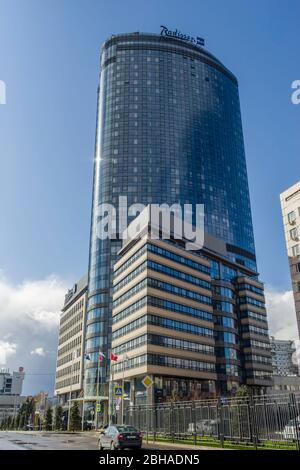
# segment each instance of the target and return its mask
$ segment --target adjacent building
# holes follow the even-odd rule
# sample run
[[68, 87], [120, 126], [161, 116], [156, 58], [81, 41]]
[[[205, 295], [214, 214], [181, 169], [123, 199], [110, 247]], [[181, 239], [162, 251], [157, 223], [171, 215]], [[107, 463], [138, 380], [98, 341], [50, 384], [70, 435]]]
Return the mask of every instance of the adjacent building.
[[20, 367], [18, 371], [9, 372], [9, 369], [0, 369], [0, 395], [21, 395], [22, 391], [23, 381], [24, 381], [25, 373], [23, 367]]
[[289, 261], [290, 270], [295, 303], [297, 324], [298, 328], [298, 336], [300, 340], [300, 181], [279, 195], [280, 197], [281, 205], [286, 243]]
[[286, 393], [290, 394], [291, 393], [300, 393], [300, 376], [294, 376], [296, 375], [288, 376], [280, 376], [276, 375], [278, 376], [273, 376], [273, 386], [268, 389], [268, 393], [272, 395], [277, 394]]
[[86, 324], [87, 283], [87, 275], [85, 275], [66, 293], [64, 306], [61, 313], [60, 320], [56, 372], [55, 391], [61, 405], [65, 405], [71, 397], [73, 399], [82, 396], [84, 367], [84, 344]]
[[[119, 253], [119, 258], [114, 268], [114, 279], [112, 343], [113, 352], [119, 359], [112, 367], [112, 379], [120, 383], [124, 382], [126, 391], [130, 396], [131, 403], [143, 403], [148, 396], [148, 402], [210, 398], [227, 395], [234, 396], [240, 385], [245, 384], [256, 394], [272, 385], [272, 366], [263, 285], [258, 281], [256, 273], [236, 263], [230, 262], [225, 243], [207, 234], [202, 250], [192, 251], [187, 249], [187, 240], [174, 237], [165, 240], [158, 236], [154, 238], [149, 207], [133, 223], [141, 226], [137, 237], [125, 242]], [[142, 382], [145, 376], [150, 376], [153, 385], [147, 392]]]
[[272, 358], [273, 372], [274, 376], [298, 376], [298, 367], [296, 359], [296, 349], [294, 341], [288, 340], [278, 340], [271, 336], [271, 346]]
[[[119, 236], [122, 231], [117, 225], [115, 238], [100, 239], [98, 235], [99, 205], [107, 202], [117, 208], [120, 196], [126, 196], [128, 204], [175, 203], [205, 204], [205, 240], [213, 240], [212, 246], [197, 259], [199, 268], [190, 270], [184, 259], [195, 261], [194, 255], [184, 255], [184, 248], [171, 245], [162, 249], [183, 258], [183, 263], [172, 261], [172, 267], [179, 273], [185, 273], [195, 278], [195, 283], [166, 274], [165, 282], [181, 293], [168, 292], [173, 306], [177, 294], [180, 305], [205, 312], [203, 319], [167, 308], [145, 304], [138, 317], [153, 315], [158, 324], [145, 323], [142, 335], [153, 335], [155, 342], [159, 332], [168, 339], [162, 344], [147, 345], [149, 353], [142, 349], [141, 356], [152, 354], [151, 362], [140, 366], [159, 369], [158, 377], [163, 377], [163, 371], [174, 371], [172, 364], [178, 360], [178, 377], [188, 371], [190, 383], [199, 380], [199, 390], [211, 393], [217, 377], [221, 393], [230, 393], [243, 381], [259, 388], [270, 384], [270, 349], [263, 292], [263, 287], [258, 280], [237, 79], [219, 60], [204, 48], [178, 38], [146, 33], [132, 33], [112, 36], [102, 47], [99, 85], [90, 245], [87, 320], [85, 351], [93, 360], [86, 362], [85, 379], [85, 396], [108, 395], [107, 383], [110, 375], [109, 353], [111, 349], [113, 328], [116, 342], [116, 329], [134, 320], [131, 314], [117, 322], [117, 315], [135, 303], [134, 295], [124, 301], [118, 300], [115, 293], [114, 325], [112, 324], [113, 268], [120, 255], [118, 270], [127, 257], [135, 257], [135, 246], [126, 255]], [[167, 340], [180, 347], [172, 347], [172, 359], [165, 359], [165, 364], [156, 363], [157, 350], [165, 351]], [[155, 275], [148, 267], [142, 274], [149, 290], [148, 282], [162, 282], [160, 273]], [[188, 330], [193, 326], [202, 333], [197, 339], [192, 332], [176, 330], [177, 323]], [[166, 290], [151, 286], [152, 297], [159, 300], [162, 291], [166, 298]], [[126, 336], [118, 338], [118, 348], [129, 341], [128, 330]], [[187, 388], [182, 377], [182, 390], [193, 394], [194, 385]], [[157, 256], [157, 261], [167, 269], [166, 257]], [[169, 329], [158, 323], [172, 321], [176, 327]], [[101, 362], [99, 371], [98, 356], [100, 350], [107, 358]], [[161, 379], [156, 388], [164, 389], [165, 379]], [[190, 295], [200, 296], [205, 302], [191, 299]], [[144, 250], [147, 254], [152, 243], [146, 243]], [[206, 288], [197, 283], [204, 280], [209, 284]], [[122, 275], [130, 276], [131, 268]], [[154, 262], [151, 255], [144, 260]], [[212, 354], [212, 347], [216, 347], [216, 355]], [[183, 340], [180, 344], [178, 331]], [[122, 281], [120, 276], [114, 282]]]
[[22, 390], [23, 382], [25, 377], [25, 373], [23, 367], [20, 367], [18, 371], [14, 371], [10, 373], [9, 369], [0, 369], [0, 422], [5, 418], [16, 415], [18, 410], [20, 406], [26, 399], [26, 397], [22, 396]]

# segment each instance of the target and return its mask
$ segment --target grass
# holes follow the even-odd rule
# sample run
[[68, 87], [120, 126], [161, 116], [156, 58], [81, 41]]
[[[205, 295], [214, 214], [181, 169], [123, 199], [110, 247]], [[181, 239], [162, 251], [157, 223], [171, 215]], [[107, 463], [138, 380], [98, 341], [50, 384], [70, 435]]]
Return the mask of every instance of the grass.
[[[289, 444], [278, 442], [266, 441], [263, 443], [258, 443], [257, 450], [296, 450], [296, 444], [294, 443]], [[195, 445], [195, 440], [191, 438], [172, 439], [172, 438], [160, 436], [156, 436], [155, 441], [153, 435], [148, 438], [153, 442], [177, 443], [184, 445]], [[198, 437], [196, 441], [196, 446], [203, 446], [215, 448], [222, 448], [221, 442], [219, 440], [209, 437]], [[224, 449], [239, 450], [256, 450], [253, 444], [239, 443], [240, 442], [234, 443], [235, 442], [224, 441], [223, 447]]]

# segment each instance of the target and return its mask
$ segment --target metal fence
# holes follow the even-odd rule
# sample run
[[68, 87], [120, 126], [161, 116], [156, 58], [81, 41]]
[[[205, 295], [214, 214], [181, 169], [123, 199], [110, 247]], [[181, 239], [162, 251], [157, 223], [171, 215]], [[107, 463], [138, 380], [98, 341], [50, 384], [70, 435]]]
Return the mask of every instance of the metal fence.
[[125, 413], [125, 423], [136, 427], [148, 435], [153, 436], [154, 439], [162, 437], [174, 440], [192, 440], [195, 444], [205, 439], [218, 441], [222, 446], [226, 440], [232, 443], [255, 446], [284, 444], [300, 450], [300, 394], [287, 394], [258, 396], [238, 398], [184, 402], [171, 402], [158, 404], [151, 406], [143, 405], [129, 406]]

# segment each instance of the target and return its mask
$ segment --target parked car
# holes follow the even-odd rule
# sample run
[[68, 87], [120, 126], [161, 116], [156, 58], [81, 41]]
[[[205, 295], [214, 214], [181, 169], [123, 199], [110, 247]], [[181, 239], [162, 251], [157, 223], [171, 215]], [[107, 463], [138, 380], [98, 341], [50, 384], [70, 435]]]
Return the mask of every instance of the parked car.
[[85, 431], [89, 431], [93, 429], [94, 425], [93, 421], [89, 420], [85, 420], [87, 421], [84, 421], [84, 429]]
[[100, 425], [100, 428], [99, 426], [98, 430], [100, 434], [105, 432], [105, 431], [108, 427], [110, 425], [106, 424], [104, 425]]
[[295, 440], [300, 438], [300, 416], [299, 416], [294, 419], [290, 420], [284, 429], [283, 434], [284, 439], [290, 439]]
[[120, 425], [114, 425], [112, 426], [108, 426], [104, 431], [100, 432], [98, 443], [99, 450], [108, 449], [112, 450], [130, 448], [140, 449], [142, 445], [142, 434], [136, 428], [132, 426]]

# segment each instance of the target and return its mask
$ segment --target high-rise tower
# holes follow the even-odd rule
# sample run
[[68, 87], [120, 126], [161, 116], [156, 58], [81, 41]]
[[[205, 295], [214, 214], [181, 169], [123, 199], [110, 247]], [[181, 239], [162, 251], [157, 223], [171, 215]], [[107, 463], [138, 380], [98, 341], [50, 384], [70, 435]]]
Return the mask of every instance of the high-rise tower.
[[[222, 263], [215, 259], [210, 260], [212, 278], [216, 280], [216, 309], [229, 317], [238, 315], [231, 301], [230, 283], [245, 276], [256, 278], [256, 262], [241, 119], [237, 78], [220, 61], [202, 47], [178, 38], [156, 34], [132, 33], [112, 36], [102, 46], [98, 106], [93, 191], [93, 201], [90, 244], [86, 347], [90, 360], [86, 362], [85, 381], [85, 395], [96, 395], [97, 376], [103, 385], [108, 379], [108, 352], [111, 346], [112, 332], [112, 289], [113, 267], [122, 244], [121, 240], [100, 240], [97, 236], [97, 208], [102, 203], [110, 203], [117, 207], [119, 196], [127, 196], [129, 203], [205, 204], [205, 232], [222, 242], [222, 255], [226, 262]], [[264, 312], [253, 321], [263, 326], [253, 333], [246, 324], [243, 332], [239, 331], [236, 321], [219, 323], [220, 375], [225, 384], [233, 378], [238, 382], [241, 371], [240, 347], [243, 340], [251, 351], [251, 333], [258, 335], [253, 341], [262, 342], [262, 355], [268, 355], [268, 335]], [[264, 309], [263, 303], [256, 299], [251, 310]], [[232, 343], [236, 353], [232, 353], [224, 343], [227, 337]], [[243, 295], [244, 312], [248, 311], [249, 296]], [[106, 355], [98, 370], [98, 351]], [[242, 287], [246, 289], [252, 285], [245, 281]], [[253, 297], [263, 296], [260, 289]], [[104, 387], [100, 387], [100, 394], [106, 394]], [[261, 372], [260, 378], [263, 385], [265, 376]]]

